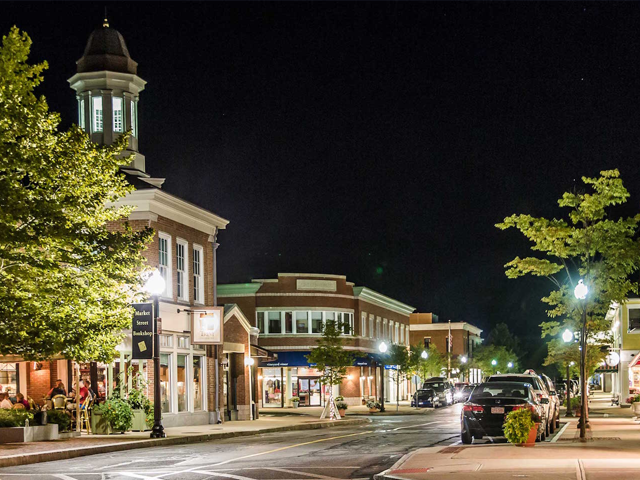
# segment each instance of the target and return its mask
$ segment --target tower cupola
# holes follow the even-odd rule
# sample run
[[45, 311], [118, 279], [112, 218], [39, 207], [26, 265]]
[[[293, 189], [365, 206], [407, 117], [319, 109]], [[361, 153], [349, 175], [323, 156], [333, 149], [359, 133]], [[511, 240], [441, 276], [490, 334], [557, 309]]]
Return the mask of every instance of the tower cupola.
[[110, 145], [124, 132], [131, 130], [128, 146], [123, 155], [132, 155], [131, 168], [145, 173], [145, 157], [138, 152], [138, 105], [140, 92], [144, 89], [146, 82], [137, 76], [137, 63], [131, 58], [123, 36], [116, 30], [110, 27], [106, 17], [103, 25], [92, 32], [89, 38], [82, 57], [77, 62], [77, 73], [68, 80], [72, 89], [76, 91], [78, 103], [78, 123], [90, 136], [92, 141], [99, 144]]

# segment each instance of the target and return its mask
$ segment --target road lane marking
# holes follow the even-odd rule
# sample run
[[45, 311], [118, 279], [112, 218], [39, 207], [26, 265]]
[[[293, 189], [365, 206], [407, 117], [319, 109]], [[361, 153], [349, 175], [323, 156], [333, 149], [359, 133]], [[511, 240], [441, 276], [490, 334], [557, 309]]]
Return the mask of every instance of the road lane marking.
[[556, 435], [550, 442], [550, 443], [554, 443], [558, 441], [559, 437], [560, 438], [571, 422], [569, 420], [561, 429]]
[[223, 477], [230, 478], [236, 480], [257, 480], [253, 478], [241, 476], [228, 473], [221, 473], [209, 471], [199, 471], [195, 473], [200, 473], [211, 476], [212, 477]]
[[196, 473], [200, 472], [202, 468], [211, 468], [246, 459], [269, 454], [289, 449], [312, 444], [338, 439], [375, 433], [367, 431], [368, 432], [363, 432], [348, 434], [326, 438], [319, 439], [278, 448], [267, 451], [242, 456], [209, 465], [196, 467], [189, 469], [174, 472], [170, 474], [164, 474], [151, 478], [159, 479], [171, 475], [175, 475], [192, 472]]
[[290, 473], [296, 475], [304, 475], [313, 478], [332, 480], [340, 480], [335, 477], [331, 477], [323, 475], [316, 474], [299, 471], [292, 470], [283, 468], [273, 467], [269, 467], [265, 470], [270, 470], [285, 473]]
[[415, 425], [411, 425], [402, 427], [398, 427], [392, 430], [393, 431], [395, 431], [409, 428], [413, 428], [430, 425], [437, 423], [439, 422], [429, 422], [427, 423]]
[[577, 461], [576, 468], [576, 474], [577, 480], [586, 480], [586, 474], [581, 460], [577, 458], [576, 463]]
[[143, 480], [155, 480], [160, 477], [145, 476], [147, 475], [137, 474], [132, 472], [128, 472], [122, 471], [124, 472], [117, 472], [117, 474], [122, 475], [123, 475]]
[[75, 478], [64, 474], [53, 474], [51, 475], [62, 480], [76, 480]]

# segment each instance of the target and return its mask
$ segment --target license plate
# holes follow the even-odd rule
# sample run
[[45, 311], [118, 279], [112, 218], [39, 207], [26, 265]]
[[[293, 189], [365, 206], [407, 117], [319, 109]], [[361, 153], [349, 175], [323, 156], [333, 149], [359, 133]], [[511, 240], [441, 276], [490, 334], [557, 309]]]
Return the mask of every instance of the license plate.
[[491, 413], [494, 414], [504, 414], [505, 412], [504, 407], [491, 407]]

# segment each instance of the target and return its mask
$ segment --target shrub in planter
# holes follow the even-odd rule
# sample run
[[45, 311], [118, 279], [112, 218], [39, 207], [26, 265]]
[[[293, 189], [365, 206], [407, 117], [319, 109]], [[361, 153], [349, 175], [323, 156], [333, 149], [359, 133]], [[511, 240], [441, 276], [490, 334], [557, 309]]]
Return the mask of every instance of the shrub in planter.
[[294, 408], [297, 408], [299, 404], [300, 400], [300, 398], [295, 396], [290, 398]]
[[536, 428], [536, 420], [540, 421], [535, 414], [528, 409], [523, 408], [521, 409], [511, 411], [507, 416], [503, 426], [503, 429], [505, 436], [510, 443], [517, 444], [524, 444], [527, 440], [532, 429]]
[[33, 424], [34, 417], [33, 413], [25, 410], [9, 409], [0, 409], [0, 428], [9, 427], [24, 427], [26, 420], [29, 420], [29, 424]]
[[48, 423], [53, 424], [58, 424], [58, 432], [65, 432], [70, 431], [71, 423], [71, 417], [66, 411], [58, 410], [49, 410], [47, 415], [47, 419]]
[[339, 402], [344, 401], [344, 397], [341, 395], [337, 395], [339, 396], [334, 397], [334, 401], [337, 402]]
[[[134, 415], [132, 429], [143, 431], [147, 427], [151, 428], [153, 425], [153, 408], [151, 402], [141, 389], [134, 388], [129, 391], [127, 400], [133, 411]], [[149, 416], [151, 413], [151, 425], [149, 425]]]
[[348, 405], [346, 402], [342, 401], [336, 401], [335, 404], [341, 416], [344, 416], [347, 409], [348, 409]]
[[380, 403], [374, 400], [368, 400], [366, 404], [367, 408], [371, 411], [375, 410], [379, 410], [381, 407]]
[[133, 419], [133, 413], [130, 405], [127, 401], [117, 397], [112, 397], [93, 409], [97, 413], [108, 423], [112, 430], [123, 432], [128, 430], [131, 428]]

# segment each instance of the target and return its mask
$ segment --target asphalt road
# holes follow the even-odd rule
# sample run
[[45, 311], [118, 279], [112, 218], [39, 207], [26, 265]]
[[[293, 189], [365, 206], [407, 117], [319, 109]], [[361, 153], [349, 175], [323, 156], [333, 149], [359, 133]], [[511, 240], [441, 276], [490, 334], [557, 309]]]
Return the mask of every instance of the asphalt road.
[[457, 443], [459, 439], [459, 418], [461, 406], [459, 404], [418, 415], [388, 416], [374, 416], [370, 424], [316, 430], [266, 434], [180, 446], [159, 447], [83, 457], [74, 459], [0, 469], [0, 480], [48, 480], [157, 479], [172, 480], [183, 479], [187, 480], [222, 479], [237, 480], [370, 479], [374, 475], [392, 466], [401, 456], [416, 448]]

